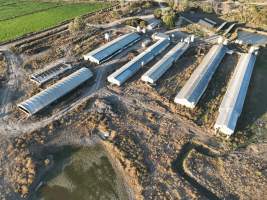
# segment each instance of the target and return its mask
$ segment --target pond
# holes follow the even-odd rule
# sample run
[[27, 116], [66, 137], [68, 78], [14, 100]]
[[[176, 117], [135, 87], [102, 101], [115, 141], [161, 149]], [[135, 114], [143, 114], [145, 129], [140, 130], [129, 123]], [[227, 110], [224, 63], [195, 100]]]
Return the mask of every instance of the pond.
[[98, 200], [128, 199], [127, 193], [125, 191], [125, 186], [117, 175], [104, 151], [100, 146], [81, 148], [74, 148], [67, 146], [53, 155], [54, 160], [54, 164], [53, 166], [46, 175], [43, 181], [45, 184], [38, 190], [34, 199], [45, 200], [57, 200], [61, 199], [68, 200]]

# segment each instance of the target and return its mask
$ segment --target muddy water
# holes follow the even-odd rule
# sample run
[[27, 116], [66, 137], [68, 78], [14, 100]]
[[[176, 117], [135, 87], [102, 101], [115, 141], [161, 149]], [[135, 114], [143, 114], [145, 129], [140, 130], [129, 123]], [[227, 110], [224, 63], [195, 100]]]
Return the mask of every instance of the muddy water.
[[64, 147], [61, 151], [56, 153], [53, 155], [55, 162], [53, 167], [44, 179], [45, 184], [38, 191], [34, 199], [47, 200], [57, 200], [61, 199], [68, 200], [102, 200], [128, 199], [122, 182], [116, 174], [109, 160], [100, 146], [95, 147], [74, 149], [70, 147]]

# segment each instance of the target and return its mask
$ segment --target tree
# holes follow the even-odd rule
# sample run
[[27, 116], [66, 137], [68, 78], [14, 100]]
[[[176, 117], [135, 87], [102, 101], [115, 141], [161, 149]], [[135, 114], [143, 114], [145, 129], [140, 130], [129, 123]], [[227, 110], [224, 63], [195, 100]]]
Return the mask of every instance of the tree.
[[143, 20], [141, 21], [140, 21], [139, 25], [141, 28], [145, 28], [147, 26], [147, 22]]
[[145, 4], [143, 6], [143, 8], [150, 8], [152, 5], [153, 4], [149, 1], [145, 2]]
[[186, 11], [189, 7], [189, 1], [187, 0], [182, 0], [179, 4], [179, 10], [182, 11]]
[[160, 9], [155, 9], [154, 12], [154, 17], [158, 19], [160, 19], [162, 16], [162, 10]]
[[209, 3], [204, 3], [201, 7], [201, 9], [204, 11], [202, 12], [213, 13], [213, 8], [211, 4]]
[[165, 15], [162, 17], [162, 19], [163, 23], [169, 28], [171, 28], [175, 26], [175, 14], [173, 13], [169, 13]]
[[167, 2], [170, 8], [173, 8], [175, 4], [174, 0], [168, 0]]
[[85, 28], [85, 24], [82, 18], [81, 17], [77, 17], [69, 24], [69, 28], [68, 26], [70, 32], [72, 33], [76, 33], [75, 32], [83, 30]]

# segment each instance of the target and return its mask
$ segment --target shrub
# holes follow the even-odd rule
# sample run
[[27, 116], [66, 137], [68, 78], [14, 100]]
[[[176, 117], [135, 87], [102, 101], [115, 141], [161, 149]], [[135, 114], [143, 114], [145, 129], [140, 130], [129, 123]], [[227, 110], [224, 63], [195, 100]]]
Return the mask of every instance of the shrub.
[[209, 13], [213, 13], [214, 12], [213, 8], [211, 4], [203, 4], [201, 7], [201, 8], [203, 11], [204, 12]]
[[167, 13], [169, 14], [165, 14], [162, 18], [163, 23], [169, 28], [173, 28], [175, 25], [175, 14], [173, 13]]
[[147, 26], [147, 22], [145, 21], [140, 21], [139, 25], [141, 28], [145, 28]]
[[139, 26], [143, 28], [146, 27], [147, 23], [147, 22], [138, 18], [133, 18], [135, 19], [130, 19], [125, 21], [125, 23], [126, 25], [135, 27]]
[[179, 11], [185, 11], [189, 9], [189, 1], [187, 0], [182, 0], [182, 2], [181, 0], [177, 6]]
[[120, 13], [117, 11], [112, 11], [111, 16], [113, 17], [111, 18], [119, 19], [120, 17]]
[[169, 6], [169, 7], [173, 8], [175, 4], [174, 0], [168, 0], [167, 2]]
[[132, 19], [126, 20], [125, 24], [126, 22], [126, 25], [130, 26], [137, 27], [139, 23], [137, 19], [136, 18]]
[[146, 4], [143, 5], [143, 8], [150, 8], [152, 5], [152, 3], [148, 1], [144, 3]]
[[154, 12], [154, 17], [158, 19], [160, 19], [162, 16], [162, 10], [160, 9], [155, 9]]
[[83, 30], [85, 28], [85, 24], [82, 18], [81, 17], [77, 17], [69, 24], [69, 28], [68, 26], [70, 32], [72, 33], [76, 33], [75, 32]]

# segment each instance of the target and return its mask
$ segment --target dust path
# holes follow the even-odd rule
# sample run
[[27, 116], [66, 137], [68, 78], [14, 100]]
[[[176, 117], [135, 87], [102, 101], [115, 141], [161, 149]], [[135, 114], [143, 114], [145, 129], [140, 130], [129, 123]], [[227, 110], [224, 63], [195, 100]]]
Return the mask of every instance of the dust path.
[[5, 55], [7, 61], [8, 73], [9, 75], [7, 85], [2, 95], [1, 94], [2, 97], [0, 111], [0, 120], [6, 120], [8, 112], [10, 111], [12, 104], [11, 100], [12, 96], [12, 94], [16, 92], [19, 89], [20, 85], [22, 79], [25, 78], [24, 74], [21, 69], [20, 66], [21, 66], [21, 62], [17, 56], [11, 52], [9, 51], [4, 51], [4, 55]]

